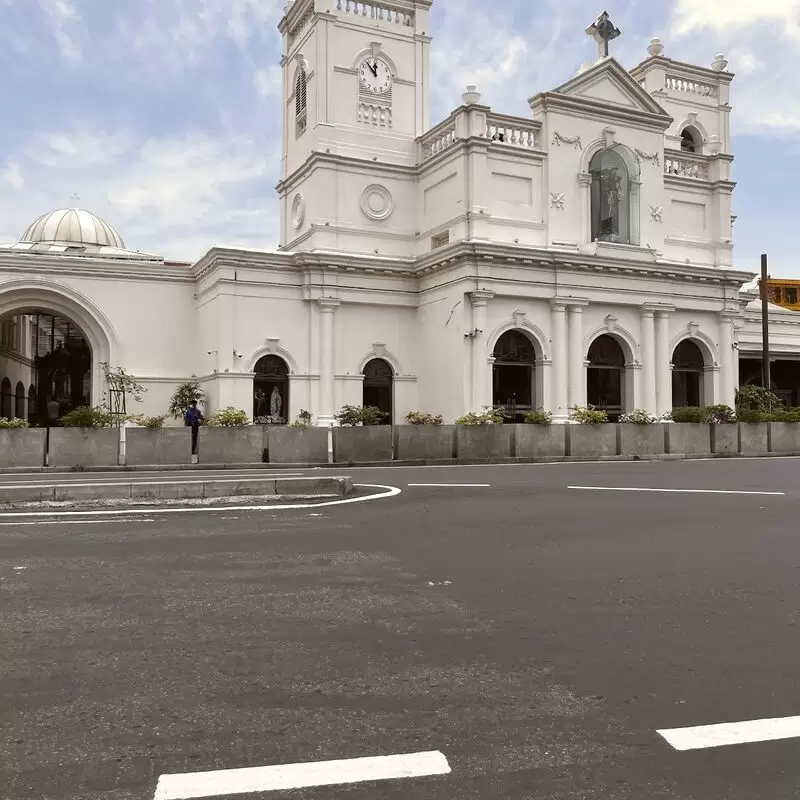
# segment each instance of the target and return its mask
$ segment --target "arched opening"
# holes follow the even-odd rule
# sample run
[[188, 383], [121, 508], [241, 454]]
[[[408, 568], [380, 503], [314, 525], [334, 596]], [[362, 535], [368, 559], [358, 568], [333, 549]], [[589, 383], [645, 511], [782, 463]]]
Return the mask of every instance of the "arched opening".
[[255, 366], [253, 412], [253, 419], [255, 424], [287, 424], [289, 413], [289, 369], [287, 363], [280, 357], [276, 355], [268, 355], [259, 359]]
[[686, 127], [681, 133], [681, 151], [691, 153], [700, 153], [702, 138], [697, 130], [692, 127]]
[[508, 422], [522, 422], [525, 414], [534, 409], [536, 352], [532, 342], [525, 334], [518, 330], [509, 330], [500, 336], [493, 350], [493, 406], [503, 408]]
[[697, 407], [705, 405], [704, 398], [704, 379], [705, 361], [701, 350], [695, 343], [687, 339], [679, 343], [673, 353], [672, 361], [673, 365], [672, 378], [672, 407]]
[[0, 417], [9, 418], [14, 417], [14, 399], [12, 393], [12, 385], [9, 379], [5, 376], [0, 383]]
[[297, 73], [295, 88], [295, 107], [297, 134], [298, 137], [304, 133], [307, 127], [307, 72], [301, 67]]
[[376, 358], [369, 361], [365, 366], [363, 372], [364, 377], [362, 402], [364, 406], [371, 406], [379, 408], [385, 415], [383, 424], [393, 424], [393, 395], [394, 373], [390, 364], [383, 359]]
[[26, 419], [26, 403], [25, 388], [21, 381], [16, 384], [15, 397], [15, 412], [14, 416], [20, 419]]
[[34, 384], [31, 384], [28, 389], [27, 404], [27, 413], [26, 417], [30, 425], [35, 424], [36, 404], [36, 388]]
[[617, 421], [625, 405], [625, 357], [622, 347], [616, 339], [607, 334], [600, 336], [592, 342], [588, 352], [587, 385], [587, 404], [606, 411], [611, 421]]
[[631, 206], [630, 199], [631, 179], [625, 162], [621, 154], [612, 149], [602, 149], [592, 157], [589, 166], [591, 177], [591, 231], [592, 241], [623, 243], [631, 243]]

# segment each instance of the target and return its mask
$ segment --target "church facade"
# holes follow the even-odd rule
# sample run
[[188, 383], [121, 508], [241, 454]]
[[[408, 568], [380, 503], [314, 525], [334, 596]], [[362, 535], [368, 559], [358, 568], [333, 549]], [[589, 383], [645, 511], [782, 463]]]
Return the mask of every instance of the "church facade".
[[[759, 358], [760, 322], [755, 295], [741, 290], [753, 275], [733, 268], [731, 74], [722, 55], [705, 68], [670, 60], [657, 39], [631, 71], [608, 55], [607, 17], [586, 30], [599, 44], [598, 57], [559, 87], [529, 97], [530, 116], [512, 117], [488, 108], [475, 87], [467, 87], [458, 106], [443, 122], [429, 126], [431, 0], [293, 0], [283, 17], [283, 136], [278, 253], [213, 248], [196, 263], [175, 263], [127, 249], [117, 231], [87, 212], [63, 209], [36, 220], [17, 244], [0, 249], [0, 378], [3, 386], [0, 416], [26, 409], [40, 419], [50, 408], [103, 401], [102, 363], [125, 367], [148, 389], [140, 411], [162, 414], [177, 384], [195, 375], [208, 393], [210, 408], [241, 407], [261, 422], [283, 423], [308, 409], [318, 424], [329, 424], [343, 405], [377, 405], [398, 425], [411, 410], [442, 414], [448, 423], [468, 411], [500, 405], [512, 421], [535, 409], [549, 409], [556, 421], [567, 421], [571, 406], [603, 406], [613, 417], [635, 408], [661, 415], [677, 405], [733, 404], [743, 358]], [[796, 365], [800, 356], [800, 313], [772, 310], [774, 354]], [[786, 399], [800, 405], [800, 377]]]

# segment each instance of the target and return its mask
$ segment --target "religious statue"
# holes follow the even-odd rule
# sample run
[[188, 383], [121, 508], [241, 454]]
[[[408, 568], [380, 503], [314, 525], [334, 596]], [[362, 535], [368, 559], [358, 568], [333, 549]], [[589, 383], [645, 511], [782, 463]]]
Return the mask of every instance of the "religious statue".
[[279, 419], [281, 416], [282, 402], [283, 402], [279, 388], [275, 386], [272, 391], [270, 398], [270, 415], [275, 419]]

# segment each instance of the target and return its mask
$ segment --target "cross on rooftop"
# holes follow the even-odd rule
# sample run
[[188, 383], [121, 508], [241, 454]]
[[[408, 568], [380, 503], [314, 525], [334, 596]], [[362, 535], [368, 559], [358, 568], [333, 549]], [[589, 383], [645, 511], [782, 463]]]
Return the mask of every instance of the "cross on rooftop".
[[586, 34], [592, 37], [598, 43], [598, 57], [606, 57], [609, 55], [609, 42], [614, 39], [620, 36], [621, 32], [614, 24], [605, 10], [593, 24], [586, 29]]

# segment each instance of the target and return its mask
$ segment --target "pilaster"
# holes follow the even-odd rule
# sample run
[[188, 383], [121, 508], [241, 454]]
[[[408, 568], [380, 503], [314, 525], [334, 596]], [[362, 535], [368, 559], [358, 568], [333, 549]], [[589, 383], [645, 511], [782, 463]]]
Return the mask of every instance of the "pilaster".
[[320, 351], [322, 355], [320, 363], [320, 407], [318, 417], [318, 426], [329, 426], [334, 424], [335, 404], [335, 313], [342, 302], [335, 298], [319, 298], [317, 301], [320, 314]]
[[488, 305], [496, 294], [490, 290], [477, 290], [469, 293], [472, 313], [472, 328], [466, 335], [471, 338], [471, 405], [473, 410], [481, 410], [484, 406], [492, 406], [492, 372], [491, 365], [487, 363], [486, 340]]
[[554, 299], [551, 303], [551, 316], [552, 334], [551, 347], [553, 355], [553, 374], [551, 400], [551, 411], [555, 421], [566, 422], [569, 418], [568, 391], [568, 374], [567, 367], [568, 349], [566, 304]]
[[655, 326], [655, 308], [645, 305], [641, 310], [641, 321], [642, 364], [641, 385], [641, 407], [653, 416], [658, 414], [656, 379], [657, 372], [656, 365]]

